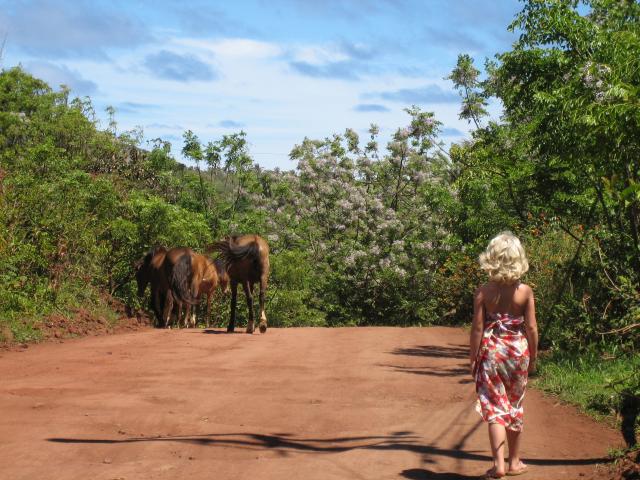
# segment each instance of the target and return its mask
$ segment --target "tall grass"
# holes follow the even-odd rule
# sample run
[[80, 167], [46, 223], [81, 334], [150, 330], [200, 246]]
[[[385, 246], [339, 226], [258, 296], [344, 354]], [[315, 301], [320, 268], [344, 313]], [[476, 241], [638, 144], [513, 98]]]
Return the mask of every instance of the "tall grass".
[[[640, 355], [616, 356], [615, 352], [605, 353], [600, 353], [593, 351], [579, 354], [558, 351], [540, 360], [537, 377], [532, 380], [532, 385], [547, 393], [552, 394], [566, 402], [575, 405], [584, 412], [595, 418], [609, 422], [613, 426], [619, 426], [618, 416], [623, 390], [629, 387], [630, 381], [640, 370]], [[640, 426], [636, 419], [636, 432]]]

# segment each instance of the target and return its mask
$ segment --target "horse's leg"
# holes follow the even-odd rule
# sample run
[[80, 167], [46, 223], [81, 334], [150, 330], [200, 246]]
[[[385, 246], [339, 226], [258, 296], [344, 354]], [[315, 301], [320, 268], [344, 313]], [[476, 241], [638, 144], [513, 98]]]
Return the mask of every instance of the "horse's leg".
[[193, 307], [189, 304], [187, 304], [187, 314], [185, 319], [185, 323], [190, 322], [192, 328], [195, 328], [197, 321], [197, 315], [200, 304], [200, 300], [201, 298], [200, 294], [199, 289], [196, 283], [196, 276], [194, 275], [192, 280], [191, 289], [191, 297], [199, 302], [193, 305]]
[[[222, 321], [222, 309], [218, 308], [216, 312], [216, 323], [221, 325]], [[218, 300], [219, 298], [220, 302], [218, 303], [222, 304], [222, 303], [225, 299], [223, 294], [217, 293], [215, 294], [214, 295], [214, 299]]]
[[164, 307], [162, 298], [161, 293], [159, 288], [152, 288], [152, 294], [153, 310], [156, 317], [156, 326], [161, 327], [163, 323], [163, 313]]
[[173, 295], [169, 292], [167, 292], [166, 297], [163, 313], [164, 328], [168, 328], [171, 316], [173, 309]]
[[190, 321], [191, 321], [191, 328], [195, 328], [197, 324], [197, 316], [200, 309], [200, 305], [193, 305], [192, 309]]
[[246, 297], [247, 305], [249, 312], [249, 316], [247, 328], [246, 333], [252, 334], [254, 331], [254, 319], [253, 296], [253, 285], [248, 280], [243, 282], [243, 289]]
[[267, 280], [266, 276], [260, 280], [260, 285], [259, 298], [260, 318], [259, 329], [261, 333], [265, 333], [267, 329], [267, 319], [265, 311], [265, 298], [267, 286]]
[[197, 323], [197, 318], [198, 310], [200, 309], [199, 305], [195, 305], [193, 308], [193, 310], [191, 316], [191, 327], [194, 328], [196, 327]]
[[236, 317], [237, 293], [237, 289], [238, 283], [235, 281], [231, 281], [231, 308], [230, 321], [227, 328], [227, 332], [230, 333], [234, 332]]
[[181, 321], [182, 317], [183, 307], [182, 301], [181, 301], [176, 298], [174, 300], [176, 304], [176, 320], [175, 324], [178, 329], [181, 327]]
[[186, 304], [185, 309], [184, 324], [184, 328], [188, 328], [191, 314], [191, 304], [187, 303]]
[[206, 328], [209, 328], [210, 324], [211, 306], [213, 295], [215, 290], [211, 289], [207, 294], [207, 304], [205, 321], [206, 323]]

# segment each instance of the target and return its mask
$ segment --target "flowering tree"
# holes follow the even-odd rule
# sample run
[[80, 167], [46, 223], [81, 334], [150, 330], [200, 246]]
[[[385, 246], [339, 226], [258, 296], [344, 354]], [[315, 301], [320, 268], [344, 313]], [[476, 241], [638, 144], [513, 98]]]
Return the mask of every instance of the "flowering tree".
[[293, 173], [272, 173], [271, 186], [262, 207], [268, 217], [269, 238], [276, 248], [299, 249], [316, 267], [316, 293], [323, 298], [321, 304], [327, 311], [329, 320], [336, 322], [390, 323], [407, 324], [426, 321], [436, 307], [423, 299], [430, 289], [434, 271], [442, 260], [442, 252], [448, 236], [444, 223], [446, 204], [452, 201], [447, 185], [447, 159], [437, 151], [437, 135], [440, 124], [432, 116], [414, 107], [408, 110], [412, 120], [408, 126], [397, 130], [382, 157], [377, 146], [378, 128], [373, 125], [370, 130], [370, 139], [363, 148], [354, 130], [322, 140], [306, 139], [292, 150], [291, 158], [298, 161], [297, 171]]

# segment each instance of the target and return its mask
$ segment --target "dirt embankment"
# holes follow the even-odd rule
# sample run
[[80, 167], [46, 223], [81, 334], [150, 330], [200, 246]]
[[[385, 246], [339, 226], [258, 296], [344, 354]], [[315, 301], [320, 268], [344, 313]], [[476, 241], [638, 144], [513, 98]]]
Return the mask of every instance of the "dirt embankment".
[[[66, 339], [90, 336], [95, 336], [136, 331], [153, 326], [153, 319], [144, 310], [132, 311], [119, 301], [110, 297], [106, 301], [117, 319], [111, 320], [104, 316], [83, 308], [77, 308], [69, 315], [54, 314], [46, 317], [35, 326], [41, 335], [40, 342], [55, 341], [62, 341]], [[11, 330], [5, 325], [0, 325], [0, 349], [21, 349], [28, 348], [29, 344], [16, 342]]]

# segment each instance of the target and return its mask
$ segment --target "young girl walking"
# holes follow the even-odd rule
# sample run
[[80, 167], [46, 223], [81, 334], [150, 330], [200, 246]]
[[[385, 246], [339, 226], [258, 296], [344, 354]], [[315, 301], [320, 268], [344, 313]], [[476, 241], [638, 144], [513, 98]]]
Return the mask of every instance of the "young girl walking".
[[[520, 240], [509, 232], [503, 232], [492, 239], [486, 250], [479, 258], [481, 268], [488, 273], [489, 281], [477, 289], [474, 299], [474, 311], [470, 342], [470, 368], [475, 379], [478, 402], [476, 408], [488, 424], [489, 436], [494, 466], [486, 472], [485, 478], [501, 478], [505, 476], [519, 475], [527, 471], [527, 467], [521, 460], [519, 454], [521, 435], [523, 424], [523, 401], [528, 375], [535, 370], [538, 340], [533, 290], [519, 279], [528, 271], [528, 262]], [[509, 454], [508, 463], [504, 460], [505, 440], [508, 445]]]

